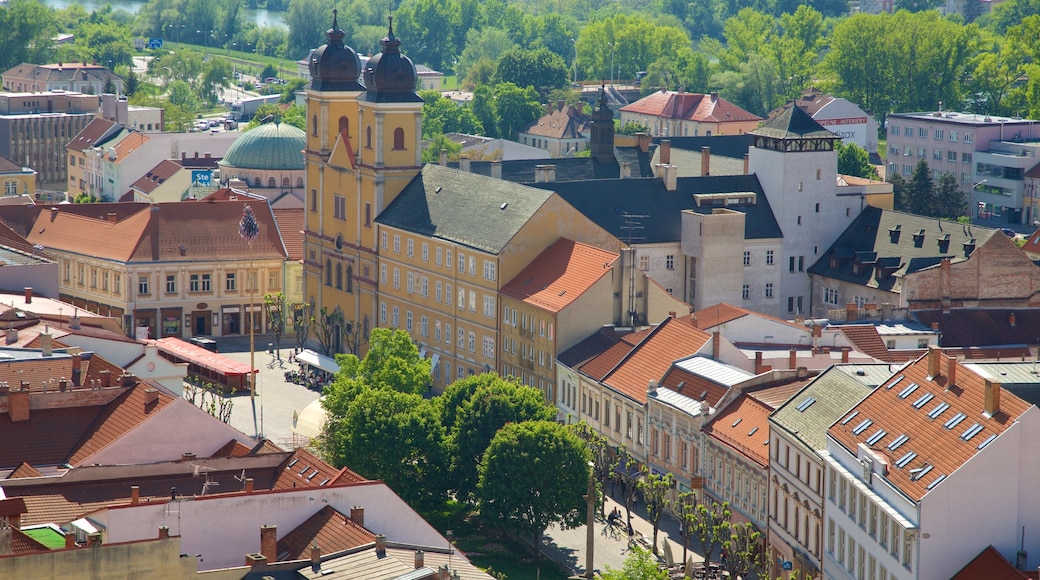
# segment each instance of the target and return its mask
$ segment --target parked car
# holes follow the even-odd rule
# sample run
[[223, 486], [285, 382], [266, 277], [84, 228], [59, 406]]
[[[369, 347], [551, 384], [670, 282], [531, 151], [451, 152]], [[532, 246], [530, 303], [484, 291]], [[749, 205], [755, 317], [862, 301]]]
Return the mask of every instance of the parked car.
[[1015, 238], [1017, 236], [1017, 232], [1009, 228], [1001, 228], [1001, 232], [1002, 232], [1007, 236], [1011, 238]]
[[210, 338], [202, 336], [198, 336], [190, 339], [189, 340], [190, 343], [215, 353], [218, 352], [217, 344], [216, 341]]

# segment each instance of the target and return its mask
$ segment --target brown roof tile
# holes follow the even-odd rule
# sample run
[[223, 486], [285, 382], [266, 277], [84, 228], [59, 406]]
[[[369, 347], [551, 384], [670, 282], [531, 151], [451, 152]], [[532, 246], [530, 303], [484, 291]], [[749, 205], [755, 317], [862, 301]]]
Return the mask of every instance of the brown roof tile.
[[789, 325], [804, 331], [805, 327], [795, 324], [783, 319], [752, 311], [726, 303], [720, 303], [693, 313], [694, 321], [697, 327], [703, 330], [709, 330], [715, 327], [746, 316], [750, 316]]
[[124, 161], [135, 151], [144, 145], [150, 138], [143, 134], [135, 131], [128, 134], [116, 144], [114, 148], [116, 152], [116, 162], [120, 163]]
[[849, 340], [857, 350], [882, 361], [891, 362], [892, 359], [888, 349], [874, 325], [843, 325], [839, 327], [841, 331]]
[[709, 406], [716, 406], [729, 389], [725, 385], [721, 385], [704, 377], [692, 373], [680, 367], [674, 365], [661, 380], [661, 386], [680, 393], [695, 400], [705, 400]]
[[[163, 160], [161, 162], [132, 184], [133, 188], [145, 193], [150, 193], [183, 168], [180, 164], [172, 160]], [[132, 196], [129, 201], [132, 201]]]
[[583, 108], [567, 105], [561, 107], [553, 106], [552, 111], [540, 118], [523, 130], [524, 133], [558, 139], [575, 139], [585, 137], [591, 128], [592, 118], [589, 114], [585, 113]]
[[11, 553], [15, 555], [22, 555], [31, 554], [49, 551], [50, 548], [26, 534], [19, 529], [12, 529], [12, 534]]
[[0, 154], [0, 173], [20, 173], [22, 169], [22, 166], [9, 158]]
[[[145, 383], [138, 383], [134, 386], [124, 389], [123, 393], [104, 408], [83, 436], [79, 445], [68, 461], [71, 465], [76, 466], [155, 414], [169, 404], [174, 399], [165, 390], [153, 387]], [[146, 403], [150, 397], [155, 397], [154, 401]]]
[[31, 411], [30, 420], [13, 423], [7, 413], [0, 414], [0, 433], [4, 433], [4, 444], [0, 446], [0, 468], [14, 468], [25, 463], [36, 467], [45, 466], [64, 465], [67, 459], [83, 436], [93, 424], [99, 410], [99, 406], [62, 409], [58, 410], [44, 409]]
[[24, 461], [7, 476], [7, 479], [12, 479], [32, 477], [38, 477], [42, 475], [42, 473]]
[[304, 208], [274, 208], [273, 213], [289, 258], [295, 261], [302, 260], [304, 255], [303, 248], [303, 234], [305, 222]]
[[704, 427], [704, 431], [710, 436], [732, 448], [764, 468], [769, 464], [769, 436], [768, 417], [774, 409], [746, 394], [741, 395], [731, 403], [717, 412], [713, 419]]
[[626, 354], [624, 358], [602, 381], [607, 385], [639, 402], [645, 403], [648, 380], [658, 380], [664, 376], [674, 361], [696, 353], [711, 339], [710, 335], [696, 328], [689, 317], [682, 318], [667, 318], [650, 332], [646, 336], [638, 345]]
[[704, 94], [669, 91], [659, 91], [621, 108], [622, 112], [651, 115], [665, 118], [714, 123], [718, 122], [755, 121], [763, 119], [714, 94]]
[[319, 545], [323, 553], [334, 553], [370, 544], [375, 541], [375, 534], [360, 526], [343, 514], [332, 507], [327, 505], [291, 531], [277, 542], [277, 561], [309, 559], [311, 545]]
[[747, 390], [748, 395], [774, 410], [785, 404], [797, 393], [814, 379], [817, 373], [811, 373], [811, 376], [801, 379], [796, 379], [782, 384]]
[[231, 439], [228, 443], [212, 454], [210, 457], [240, 457], [250, 455], [251, 448], [247, 446], [235, 439]]
[[99, 142], [103, 143], [105, 139], [109, 137], [116, 132], [117, 124], [113, 121], [107, 120], [99, 117], [94, 119], [85, 127], [67, 144], [67, 148], [78, 151], [84, 151], [93, 147], [97, 146]]
[[333, 467], [303, 448], [297, 448], [284, 463], [274, 484], [272, 489], [290, 489], [298, 487], [311, 487], [324, 486], [334, 483], [335, 479], [339, 477], [341, 470]]
[[599, 354], [579, 365], [577, 369], [597, 381], [601, 381], [607, 374], [611, 372], [624, 357], [633, 350], [636, 345], [654, 329], [648, 328], [641, 331], [625, 335], [614, 344]]
[[577, 368], [604, 352], [617, 343], [626, 334], [630, 333], [631, 329], [619, 329], [615, 327], [604, 327], [558, 355], [559, 362], [572, 368]]
[[[985, 379], [967, 366], [958, 363], [955, 384], [950, 386], [947, 373], [948, 357], [938, 352], [927, 354], [909, 365], [863, 400], [829, 430], [830, 436], [852, 453], [869, 438], [875, 442], [868, 446], [889, 463], [888, 474], [884, 476], [891, 484], [914, 501], [919, 501], [935, 485], [980, 452], [979, 448], [1009, 428], [1030, 405], [1007, 390], [1002, 391], [998, 412], [991, 416], [985, 414]], [[940, 374], [929, 379], [929, 356], [938, 356]], [[872, 439], [880, 429], [886, 432], [880, 439]], [[905, 436], [905, 441], [889, 448]]]
[[619, 258], [618, 254], [564, 238], [560, 238], [547, 248], [516, 276], [502, 288], [501, 293], [550, 312], [558, 312], [570, 304], [610, 271], [613, 263]]
[[953, 576], [951, 580], [1023, 580], [1029, 577], [1018, 570], [991, 545], [990, 545], [963, 568]]

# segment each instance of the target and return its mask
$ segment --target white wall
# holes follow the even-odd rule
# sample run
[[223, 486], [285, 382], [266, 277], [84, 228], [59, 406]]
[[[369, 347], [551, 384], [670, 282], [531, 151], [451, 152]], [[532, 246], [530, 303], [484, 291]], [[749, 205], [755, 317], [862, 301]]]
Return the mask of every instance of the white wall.
[[813, 117], [819, 123], [827, 129], [839, 135], [844, 142], [856, 144], [870, 153], [876, 153], [878, 149], [878, 128], [877, 123], [873, 116], [865, 112], [858, 106], [842, 98], [836, 98], [819, 110]]

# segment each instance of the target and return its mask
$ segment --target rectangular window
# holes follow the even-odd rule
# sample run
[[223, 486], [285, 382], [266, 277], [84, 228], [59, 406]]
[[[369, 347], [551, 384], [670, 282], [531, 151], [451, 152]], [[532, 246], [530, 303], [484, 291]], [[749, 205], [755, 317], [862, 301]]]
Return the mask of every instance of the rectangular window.
[[211, 276], [210, 274], [202, 274], [201, 287], [201, 292], [212, 292]]
[[804, 269], [804, 263], [805, 259], [804, 256], [799, 256], [798, 259], [798, 271], [803, 273]]
[[461, 349], [465, 348], [465, 332], [463, 328], [458, 328], [457, 333], [457, 348]]
[[444, 302], [446, 304], [451, 304], [453, 299], [452, 286], [451, 284], [445, 283]]
[[424, 297], [428, 297], [428, 290], [429, 288], [428, 279], [425, 275], [421, 279], [421, 295]]
[[344, 196], [338, 195], [334, 195], [334, 218], [340, 220], [345, 220], [346, 218], [345, 202], [346, 200]]
[[398, 267], [395, 267], [393, 271], [393, 288], [400, 288], [400, 271]]
[[483, 275], [485, 279], [492, 281], [496, 280], [496, 262], [489, 260], [484, 260], [483, 269]]
[[944, 139], [944, 131], [941, 129], [935, 129], [934, 132], [934, 139], [936, 140], [940, 140], [940, 141]]
[[385, 264], [380, 264], [380, 284], [387, 284], [387, 272], [388, 266]]
[[427, 242], [423, 242], [421, 248], [421, 258], [423, 262], [429, 262], [429, 245]]
[[467, 344], [469, 352], [475, 352], [476, 338], [475, 332], [471, 330], [468, 333], [468, 342]]
[[399, 327], [399, 306], [394, 306], [392, 310], [392, 316], [391, 325], [395, 328]]
[[317, 212], [317, 190], [312, 188], [310, 199], [310, 211]]
[[446, 323], [445, 326], [444, 341], [446, 344], [450, 344], [452, 340], [452, 327], [450, 323]]
[[468, 273], [471, 275], [476, 275], [476, 258], [470, 255], [468, 263]]
[[631, 411], [626, 411], [626, 437], [630, 439], [632, 438], [633, 416]]
[[649, 256], [644, 255], [639, 257], [639, 269], [643, 271], [649, 271]]
[[943, 151], [939, 149], [934, 149], [933, 152], [933, 159], [936, 160], [942, 160], [943, 156]]
[[909, 137], [913, 135], [913, 131], [912, 127], [904, 127], [904, 135]]
[[237, 289], [236, 275], [233, 271], [226, 274], [225, 281], [225, 291], [236, 291]]
[[774, 251], [772, 250], [767, 250], [766, 253], [766, 264], [769, 265], [773, 265], [774, 263]]
[[458, 259], [457, 268], [459, 272], [465, 272], [465, 262], [466, 264], [465, 256], [460, 252], [458, 255]]
[[927, 138], [927, 128], [923, 127], [919, 127], [918, 130], [918, 137], [921, 138]]
[[380, 311], [379, 315], [380, 323], [386, 324], [387, 317], [386, 319], [387, 311], [385, 302], [380, 302]]
[[189, 292], [200, 292], [200, 274], [189, 274]]
[[750, 266], [751, 264], [751, 252], [749, 251], [744, 251], [743, 254], [743, 265], [746, 266]]
[[406, 330], [411, 332], [413, 328], [413, 313], [409, 309], [406, 313]]
[[483, 356], [486, 358], [494, 358], [495, 352], [494, 338], [487, 336], [483, 336]]
[[970, 144], [974, 142], [974, 134], [972, 133], [965, 133], [963, 137], [963, 142], [967, 144]]
[[411, 238], [406, 241], [406, 253], [409, 258], [414, 257], [414, 242]]
[[400, 236], [395, 234], [393, 240], [393, 249], [394, 253], [400, 253]]
[[442, 281], [435, 281], [435, 302], [442, 302]]
[[442, 248], [438, 247], [437, 247], [435, 251], [435, 261], [436, 265], [441, 266], [442, 264], [443, 258], [442, 253], [443, 255]]
[[176, 275], [167, 275], [166, 278], [166, 290], [165, 288], [166, 293], [171, 294], [176, 293]]
[[745, 301], [746, 300], [750, 299], [750, 285], [748, 284], [743, 284], [742, 287], [742, 297]]
[[496, 308], [496, 300], [495, 296], [491, 296], [485, 295], [483, 298], [483, 312], [484, 316], [491, 318], [495, 318]]
[[434, 340], [438, 342], [441, 340], [441, 321], [435, 321], [434, 328]]
[[121, 292], [121, 275], [117, 273], [114, 276], [114, 294], [119, 295]]
[[386, 250], [388, 247], [388, 233], [384, 231], [385, 232], [381, 232], [381, 249]]
[[957, 142], [958, 140], [958, 132], [956, 131], [949, 131], [949, 141], [952, 142]]
[[465, 308], [465, 289], [459, 287], [457, 294], [457, 306], [460, 310]]
[[972, 153], [966, 152], [962, 152], [961, 157], [961, 162], [965, 164], [971, 164], [972, 162]]
[[450, 268], [451, 268], [453, 263], [452, 260], [452, 251], [450, 248], [446, 250], [445, 262], [444, 263], [445, 267]]
[[789, 272], [795, 272], [795, 267], [796, 259], [793, 255], [789, 259]]
[[364, 225], [366, 227], [371, 227], [371, 221], [372, 207], [371, 203], [365, 203], [365, 211], [364, 218], [365, 216]]
[[406, 291], [411, 294], [414, 290], [414, 278], [415, 276], [413, 272], [409, 271], [406, 278]]
[[765, 288], [765, 297], [768, 298], [772, 298], [774, 293], [773, 284], [774, 283], [766, 283]]
[[674, 261], [675, 263], [674, 255], [667, 255], [666, 258], [666, 269], [669, 270], [674, 270]]

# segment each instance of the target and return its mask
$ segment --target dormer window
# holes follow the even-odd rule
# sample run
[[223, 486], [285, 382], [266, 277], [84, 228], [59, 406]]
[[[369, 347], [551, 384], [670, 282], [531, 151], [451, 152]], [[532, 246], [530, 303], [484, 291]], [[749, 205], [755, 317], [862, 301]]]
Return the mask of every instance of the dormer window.
[[949, 251], [950, 238], [950, 234], [947, 233], [937, 239], [939, 251], [942, 253], [945, 253]]
[[975, 238], [972, 238], [967, 241], [963, 243], [963, 248], [965, 257], [969, 256], [976, 248], [976, 242]]
[[890, 239], [891, 243], [895, 244], [899, 242], [900, 235], [901, 231], [901, 225], [898, 224], [889, 230]]
[[921, 229], [913, 236], [914, 242], [915, 247], [919, 248], [923, 246], [923, 243], [925, 235], [925, 230]]

